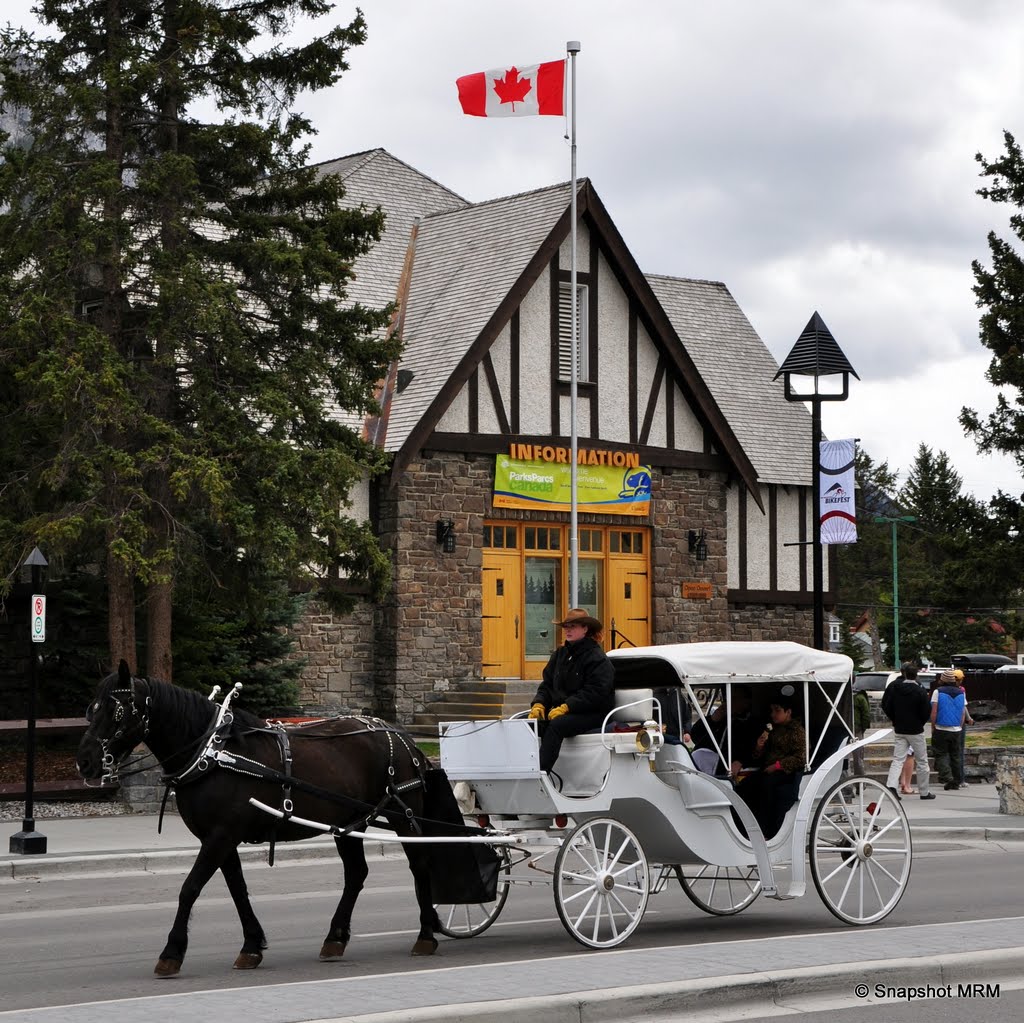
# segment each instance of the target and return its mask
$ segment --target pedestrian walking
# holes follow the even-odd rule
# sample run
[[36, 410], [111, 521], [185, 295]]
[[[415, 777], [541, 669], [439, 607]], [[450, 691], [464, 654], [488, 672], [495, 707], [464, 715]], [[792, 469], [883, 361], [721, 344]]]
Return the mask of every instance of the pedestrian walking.
[[947, 791], [959, 789], [962, 770], [961, 739], [966, 713], [966, 700], [964, 692], [958, 684], [952, 669], [947, 669], [939, 678], [930, 699], [930, 718], [932, 725], [932, 747], [940, 780]]
[[966, 726], [975, 724], [975, 722], [970, 712], [964, 684], [964, 675], [963, 671], [959, 669], [954, 669], [954, 676], [959, 686], [965, 697], [965, 716], [964, 725], [961, 730], [960, 738], [961, 760], [961, 769], [959, 779], [960, 786], [966, 786]]
[[889, 769], [886, 784], [899, 800], [898, 786], [907, 750], [912, 750], [916, 767], [920, 799], [934, 799], [936, 794], [929, 792], [929, 767], [923, 726], [929, 721], [930, 711], [928, 695], [917, 682], [918, 667], [912, 662], [905, 662], [901, 667], [902, 677], [890, 683], [883, 694], [882, 709], [892, 723], [895, 732], [893, 756]]

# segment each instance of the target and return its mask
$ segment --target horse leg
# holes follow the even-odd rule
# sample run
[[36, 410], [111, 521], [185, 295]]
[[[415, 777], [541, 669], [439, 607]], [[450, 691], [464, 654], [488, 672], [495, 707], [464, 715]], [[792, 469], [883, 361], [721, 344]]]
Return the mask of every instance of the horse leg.
[[262, 950], [267, 947], [267, 939], [251, 905], [237, 848], [230, 851], [220, 868], [239, 916], [243, 934], [243, 945], [233, 964], [233, 968], [238, 970], [253, 969], [260, 965], [263, 959]]
[[422, 846], [412, 845], [403, 845], [414, 880], [414, 886], [420, 913], [420, 930], [411, 952], [412, 956], [423, 956], [435, 954], [438, 944], [433, 933], [440, 931], [441, 926], [432, 902], [429, 863], [430, 850]]
[[171, 977], [179, 973], [188, 945], [188, 924], [192, 909], [203, 889], [224, 860], [226, 853], [222, 842], [215, 842], [208, 839], [203, 842], [200, 851], [179, 892], [178, 909], [164, 948], [154, 969], [154, 973], [160, 977]]
[[347, 944], [351, 937], [350, 926], [352, 913], [358, 896], [364, 885], [368, 872], [362, 839], [335, 837], [336, 846], [343, 863], [344, 879], [343, 893], [333, 916], [319, 955], [320, 962], [331, 962], [338, 961], [343, 957]]

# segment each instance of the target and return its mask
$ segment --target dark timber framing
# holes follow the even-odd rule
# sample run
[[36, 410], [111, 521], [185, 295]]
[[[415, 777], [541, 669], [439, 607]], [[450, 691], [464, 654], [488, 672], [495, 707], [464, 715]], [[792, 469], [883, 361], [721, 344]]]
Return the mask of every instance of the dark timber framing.
[[[596, 283], [599, 253], [604, 255], [610, 268], [630, 298], [635, 298], [638, 318], [642, 322], [705, 431], [705, 451], [718, 450], [763, 511], [756, 472], [619, 233], [589, 181], [584, 179], [579, 186], [578, 209], [590, 228], [590, 272], [578, 274], [579, 282], [589, 284], [591, 356], [597, 358]], [[561, 272], [557, 267], [559, 247], [569, 233], [569, 208], [565, 210], [498, 306], [394, 457], [391, 478], [397, 478], [428, 444], [438, 422], [481, 363], [482, 359], [546, 268], [552, 290], [551, 336], [557, 331], [557, 286]], [[590, 440], [600, 440], [600, 418], [596, 385], [586, 384], [577, 389], [590, 400]], [[559, 388], [552, 387], [552, 436], [560, 433], [558, 413]], [[655, 464], [669, 464], [660, 449]], [[557, 368], [551, 368], [552, 378], [557, 377]]]

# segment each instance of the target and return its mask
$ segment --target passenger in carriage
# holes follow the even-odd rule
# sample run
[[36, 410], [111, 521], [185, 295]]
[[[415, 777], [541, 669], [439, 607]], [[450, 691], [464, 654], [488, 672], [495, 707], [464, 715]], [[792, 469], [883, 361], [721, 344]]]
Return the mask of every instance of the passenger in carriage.
[[601, 727], [605, 717], [614, 707], [614, 673], [613, 666], [600, 645], [603, 631], [602, 623], [582, 609], [569, 610], [564, 620], [553, 622], [564, 630], [565, 643], [553, 652], [543, 672], [543, 680], [535, 695], [528, 717], [540, 721], [540, 770], [550, 772], [556, 762], [563, 739]]
[[802, 724], [793, 717], [797, 701], [791, 686], [785, 686], [781, 692], [773, 697], [769, 708], [771, 721], [756, 741], [752, 765], [761, 769], [744, 779], [737, 790], [754, 814], [766, 839], [770, 838], [778, 832], [789, 809], [799, 798], [800, 779], [806, 763], [806, 735]]
[[[759, 724], [751, 716], [752, 694], [749, 686], [741, 683], [732, 686], [731, 697], [731, 715], [727, 721], [726, 702], [723, 698], [707, 718], [707, 724], [699, 718], [690, 730], [689, 738], [695, 746], [692, 755], [695, 766], [704, 773], [723, 776], [738, 777], [743, 765], [751, 763], [754, 756], [754, 744], [761, 730]], [[716, 742], [723, 757], [730, 756], [727, 735], [730, 731], [732, 744], [731, 761], [727, 770], [715, 747]]]

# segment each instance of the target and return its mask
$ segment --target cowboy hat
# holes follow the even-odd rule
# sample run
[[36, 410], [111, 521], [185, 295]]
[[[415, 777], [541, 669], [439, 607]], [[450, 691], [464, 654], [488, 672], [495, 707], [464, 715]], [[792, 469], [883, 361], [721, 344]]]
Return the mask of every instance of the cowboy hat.
[[579, 624], [585, 626], [589, 632], [599, 631], [603, 630], [603, 625], [600, 620], [588, 614], [584, 609], [575, 608], [569, 610], [564, 619], [558, 620], [554, 620], [553, 623], [563, 628], [568, 625], [575, 624]]

